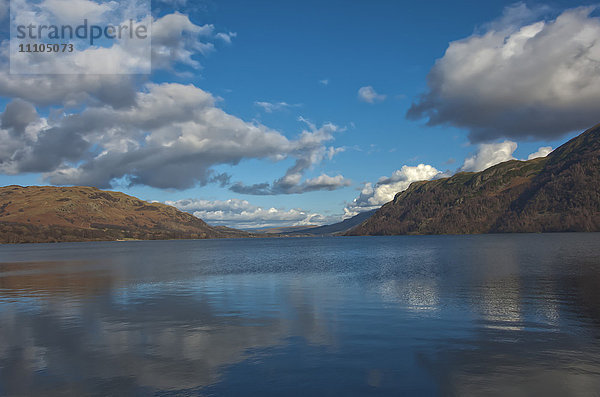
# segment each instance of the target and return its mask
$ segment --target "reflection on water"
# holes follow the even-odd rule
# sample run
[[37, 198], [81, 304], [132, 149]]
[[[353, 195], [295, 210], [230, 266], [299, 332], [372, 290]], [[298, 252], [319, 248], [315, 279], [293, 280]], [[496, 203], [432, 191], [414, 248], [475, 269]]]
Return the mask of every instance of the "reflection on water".
[[437, 310], [439, 305], [438, 289], [436, 280], [423, 279], [419, 280], [393, 280], [383, 281], [380, 286], [381, 295], [384, 300], [399, 303], [409, 310], [413, 311], [430, 310]]
[[292, 395], [321, 394], [344, 395], [386, 394], [595, 395], [600, 388], [600, 234], [593, 234], [528, 235], [184, 241], [62, 244], [0, 247], [0, 395], [144, 395], [163, 394], [220, 395], [227, 394]]

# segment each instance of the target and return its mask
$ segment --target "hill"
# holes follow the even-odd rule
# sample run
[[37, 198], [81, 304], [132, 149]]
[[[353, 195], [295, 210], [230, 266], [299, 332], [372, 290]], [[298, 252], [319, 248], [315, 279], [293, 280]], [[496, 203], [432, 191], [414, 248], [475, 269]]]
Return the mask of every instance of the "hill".
[[213, 227], [190, 214], [180, 211], [173, 207], [158, 203], [149, 203], [119, 192], [103, 191], [90, 187], [37, 187], [6, 186], [0, 188], [0, 243], [62, 242], [137, 239], [149, 240], [158, 239], [191, 239], [249, 237], [249, 233], [221, 227]]
[[600, 231], [600, 124], [561, 146], [545, 158], [539, 158], [527, 161], [508, 161], [476, 173], [459, 173], [449, 178], [413, 183], [407, 190], [396, 195], [393, 201], [386, 204], [370, 218], [346, 234], [351, 235], [443, 234], [465, 234], [507, 232], [535, 232]]
[[292, 226], [270, 227], [266, 227], [255, 229], [243, 229], [249, 232], [268, 234], [286, 235], [302, 233], [303, 230], [310, 229], [317, 227], [316, 225], [303, 225], [301, 226]]

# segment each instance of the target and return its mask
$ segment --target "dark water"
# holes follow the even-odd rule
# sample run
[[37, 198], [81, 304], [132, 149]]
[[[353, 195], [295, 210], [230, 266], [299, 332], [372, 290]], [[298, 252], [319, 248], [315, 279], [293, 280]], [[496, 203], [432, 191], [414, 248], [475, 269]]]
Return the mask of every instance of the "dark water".
[[92, 243], [45, 245], [0, 246], [0, 395], [271, 395], [276, 396], [423, 395], [600, 396], [600, 234], [558, 234], [416, 237], [279, 239]]

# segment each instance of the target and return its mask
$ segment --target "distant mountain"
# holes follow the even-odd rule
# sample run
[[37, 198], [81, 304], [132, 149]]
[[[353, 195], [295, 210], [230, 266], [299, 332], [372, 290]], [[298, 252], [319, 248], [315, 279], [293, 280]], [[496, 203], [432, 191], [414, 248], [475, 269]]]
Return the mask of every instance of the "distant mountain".
[[459, 173], [449, 178], [413, 183], [407, 190], [396, 195], [393, 201], [386, 204], [370, 218], [346, 234], [349, 235], [447, 234], [462, 234], [508, 232], [535, 232], [600, 231], [600, 125], [592, 128], [558, 148], [545, 158], [539, 158], [528, 161], [508, 161], [476, 173]]
[[36, 187], [7, 186], [0, 188], [0, 243], [56, 242], [133, 239], [194, 239], [240, 237], [250, 237], [249, 233], [223, 227], [212, 227], [192, 215], [163, 204], [146, 202], [119, 192], [102, 191], [91, 187]]
[[255, 229], [245, 229], [246, 231], [251, 232], [267, 234], [283, 234], [298, 233], [302, 233], [303, 230], [310, 229], [317, 227], [319, 227], [315, 225], [306, 225], [302, 226], [292, 226], [270, 227], [266, 227]]
[[319, 236], [343, 234], [366, 220], [374, 214], [376, 210], [370, 210], [372, 211], [363, 212], [353, 217], [338, 223], [294, 231], [289, 231], [283, 234], [297, 234], [313, 236]]

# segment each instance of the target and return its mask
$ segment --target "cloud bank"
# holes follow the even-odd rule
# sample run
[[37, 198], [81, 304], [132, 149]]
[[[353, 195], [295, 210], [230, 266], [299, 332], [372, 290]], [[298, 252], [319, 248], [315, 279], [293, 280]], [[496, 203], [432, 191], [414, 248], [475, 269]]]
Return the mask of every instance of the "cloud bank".
[[553, 148], [549, 146], [545, 147], [540, 147], [537, 151], [533, 153], [528, 156], [528, 160], [529, 160], [541, 157], [545, 157], [549, 155], [553, 150]]
[[225, 112], [216, 106], [216, 100], [211, 94], [192, 85], [147, 83], [141, 92], [136, 93], [133, 107], [117, 109], [107, 105], [88, 108], [78, 113], [58, 115], [52, 118], [40, 118], [32, 105], [19, 99], [9, 104], [2, 116], [3, 138], [10, 150], [3, 151], [0, 160], [0, 172], [11, 174], [27, 172], [42, 172], [50, 183], [60, 185], [87, 185], [108, 188], [115, 179], [126, 178], [129, 183], [162, 188], [183, 189], [208, 183], [215, 177], [212, 167], [219, 164], [237, 164], [246, 158], [278, 160], [289, 157], [296, 158], [296, 165], [272, 188], [278, 191], [300, 192], [334, 188], [348, 183], [341, 177], [321, 177], [300, 182], [303, 171], [322, 159], [329, 152], [322, 142], [332, 139], [333, 125], [327, 125], [315, 131], [304, 131], [297, 140], [290, 140], [278, 132], [259, 124], [246, 122]]
[[[99, 73], [109, 73], [114, 65], [129, 64], [133, 66], [143, 62], [143, 55], [128, 47], [126, 42], [118, 42], [108, 48], [90, 48], [76, 52], [71, 59], [61, 58], [60, 64], [52, 57], [32, 57], [30, 67], [38, 67], [44, 73], [37, 75], [12, 75], [8, 73], [9, 69], [10, 49], [8, 40], [3, 40], [0, 44], [0, 96], [23, 99], [37, 106], [63, 106], [69, 108], [107, 105], [117, 108], [133, 106], [141, 77], [123, 74], [91, 74], [95, 71]], [[173, 13], [154, 20], [152, 24], [152, 42], [151, 53], [153, 70], [164, 70], [178, 72], [182, 68], [191, 68], [197, 72], [202, 65], [195, 58], [215, 50], [214, 42], [219, 40], [212, 24], [197, 25], [190, 21], [188, 16], [178, 13]], [[58, 12], [68, 4], [61, 0], [47, 2], [45, 8], [49, 12]], [[66, 61], [69, 69], [79, 73], [64, 75], [60, 74]], [[82, 3], [92, 5], [96, 3], [85, 0], [77, 0]], [[123, 73], [123, 70], [115, 70], [116, 73]]]
[[375, 209], [392, 200], [396, 194], [405, 190], [409, 187], [412, 182], [428, 180], [443, 176], [442, 172], [429, 165], [421, 164], [417, 166], [404, 166], [400, 169], [393, 172], [392, 176], [388, 177], [381, 177], [376, 184], [366, 183], [361, 191], [360, 195], [349, 204], [344, 210], [344, 218], [348, 218], [369, 210]]
[[485, 26], [482, 31], [464, 39], [450, 43], [443, 57], [437, 61], [428, 76], [428, 91], [408, 110], [407, 117], [414, 120], [426, 118], [429, 125], [450, 125], [469, 130], [471, 142], [491, 141], [498, 138], [521, 139], [555, 139], [570, 131], [581, 130], [598, 123], [600, 104], [600, 18], [593, 16], [594, 7], [583, 7], [566, 10], [555, 19], [541, 21], [538, 14], [522, 3], [507, 9], [501, 19]]
[[[513, 155], [518, 146], [516, 142], [509, 141], [505, 141], [500, 143], [483, 144], [479, 144], [476, 153], [466, 159], [459, 171], [474, 172], [478, 172], [503, 162], [516, 159]], [[541, 157], [545, 157], [553, 151], [552, 147], [546, 146], [548, 147], [541, 147], [535, 152], [528, 155], [527, 160], [530, 160]]]
[[[143, 76], [127, 75], [74, 74], [9, 75], [9, 42], [5, 40], [0, 43], [0, 95], [12, 99], [1, 115], [0, 136], [0, 173], [12, 175], [23, 173], [42, 173], [45, 181], [58, 185], [86, 185], [108, 188], [121, 183], [162, 188], [184, 189], [213, 182], [228, 186], [230, 176], [216, 173], [212, 167], [222, 164], [235, 165], [246, 159], [270, 159], [276, 162], [290, 157], [297, 162], [282, 179], [271, 185], [269, 194], [292, 193], [319, 190], [332, 190], [350, 183], [341, 175], [331, 176], [324, 174], [315, 178], [302, 180], [305, 171], [326, 157], [337, 153], [340, 149], [324, 146], [325, 142], [333, 139], [332, 133], [337, 127], [329, 125], [301, 133], [297, 139], [289, 139], [280, 133], [256, 122], [248, 122], [227, 113], [218, 107], [220, 99], [193, 85], [147, 82]], [[211, 24], [196, 25], [186, 15], [175, 12], [154, 20], [152, 40], [153, 69], [179, 74], [186, 70], [200, 70], [198, 56], [214, 51], [216, 42], [230, 44], [236, 33], [218, 33]], [[98, 53], [92, 48], [78, 53], [83, 61], [73, 63], [87, 73], [123, 57], [135, 63], [136, 54], [117, 44]], [[46, 0], [43, 4], [47, 12], [58, 12], [71, 4], [62, 0]], [[77, 0], [77, 6], [101, 14], [92, 1]], [[50, 58], [39, 65], [50, 73], [54, 70]], [[42, 116], [37, 109], [51, 107], [50, 113]]]
[[517, 148], [517, 143], [510, 141], [505, 141], [500, 143], [480, 144], [476, 153], [464, 161], [463, 165], [459, 171], [474, 172], [482, 171], [494, 165], [510, 160], [514, 160], [513, 154]]
[[300, 209], [292, 209], [288, 210], [276, 208], [264, 208], [253, 205], [245, 200], [235, 199], [231, 199], [223, 201], [212, 201], [196, 199], [186, 199], [175, 201], [167, 201], [166, 204], [174, 206], [183, 211], [189, 212], [198, 217], [213, 225], [220, 225], [237, 228], [251, 228], [306, 225], [320, 225], [332, 221], [320, 214]]

